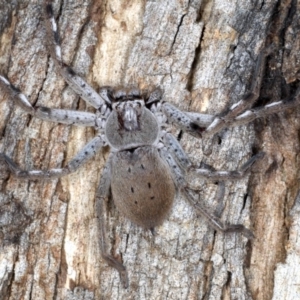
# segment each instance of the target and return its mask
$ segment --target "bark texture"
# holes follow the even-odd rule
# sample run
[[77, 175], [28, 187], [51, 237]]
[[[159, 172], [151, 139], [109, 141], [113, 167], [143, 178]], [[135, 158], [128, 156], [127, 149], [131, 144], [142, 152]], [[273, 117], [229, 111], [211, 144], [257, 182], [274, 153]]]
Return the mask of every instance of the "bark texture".
[[[195, 211], [179, 196], [169, 218], [158, 229], [155, 237], [123, 218], [111, 204], [107, 216], [111, 253], [126, 265], [131, 286], [126, 290], [122, 289], [118, 273], [106, 264], [100, 257], [97, 224], [94, 213], [96, 188], [109, 151], [107, 147], [77, 172], [59, 180], [43, 181], [20, 180], [11, 176], [4, 164], [0, 162], [1, 191], [0, 196], [0, 299], [280, 299], [300, 299], [300, 199], [297, 195], [299, 188], [299, 125], [300, 109], [296, 108], [243, 126], [227, 129], [208, 139], [198, 140], [174, 129], [173, 133], [180, 136], [182, 146], [198, 166], [202, 160], [218, 169], [235, 170], [254, 154], [263, 150], [267, 154], [250, 175], [242, 180], [227, 182], [222, 220], [232, 223], [242, 223], [253, 230], [256, 239], [249, 241], [237, 233], [225, 235], [214, 231], [203, 218], [197, 218]], [[168, 1], [116, 0], [62, 0], [53, 2], [61, 34], [64, 61], [96, 88], [106, 85], [116, 86], [137, 84], [141, 87], [162, 86], [166, 100], [184, 110], [216, 114], [238, 102], [249, 89], [257, 57], [266, 45], [274, 44], [274, 49], [267, 61], [259, 105], [292, 96], [299, 84], [300, 54], [300, 0], [241, 1], [223, 0], [172, 0]], [[56, 70], [46, 48], [45, 33], [41, 1], [33, 0], [16, 1], [0, 0], [0, 72], [27, 95], [33, 105], [94, 111], [70, 90]], [[65, 165], [94, 135], [94, 130], [51, 123], [32, 118], [15, 105], [12, 99], [0, 91], [0, 152], [4, 152], [26, 169], [46, 169]], [[216, 184], [191, 179], [202, 188], [201, 199], [213, 212], [220, 206], [215, 200]]]

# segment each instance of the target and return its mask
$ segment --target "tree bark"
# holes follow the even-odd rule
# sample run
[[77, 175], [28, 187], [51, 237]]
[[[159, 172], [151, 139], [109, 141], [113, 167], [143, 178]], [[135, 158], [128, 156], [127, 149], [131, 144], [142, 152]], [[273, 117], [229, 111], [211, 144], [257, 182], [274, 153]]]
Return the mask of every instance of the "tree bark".
[[[100, 254], [97, 222], [94, 211], [96, 190], [104, 163], [110, 150], [106, 148], [77, 172], [58, 180], [31, 181], [18, 179], [10, 175], [4, 163], [0, 162], [1, 189], [0, 198], [0, 299], [296, 299], [300, 298], [300, 220], [299, 171], [299, 123], [300, 111], [297, 107], [242, 126], [228, 128], [212, 137], [199, 140], [175, 129], [171, 132], [178, 136], [184, 149], [197, 166], [201, 161], [221, 170], [236, 170], [254, 154], [263, 151], [267, 154], [250, 175], [241, 180], [227, 182], [221, 218], [225, 223], [242, 223], [253, 231], [255, 239], [250, 241], [239, 234], [221, 234], [212, 229], [204, 218], [198, 218], [193, 208], [179, 195], [169, 218], [158, 228], [156, 237], [136, 226], [119, 214], [111, 203], [107, 214], [111, 255], [121, 260], [127, 268], [130, 284], [127, 290], [122, 288], [118, 273], [103, 261]], [[300, 54], [300, 2], [295, 0], [269, 1], [169, 1], [63, 0], [53, 2], [61, 36], [64, 61], [69, 64], [96, 89], [102, 86], [137, 85], [142, 88], [160, 86], [164, 91], [164, 99], [183, 110], [217, 114], [240, 100], [249, 90], [258, 55], [269, 45], [273, 44], [274, 49], [267, 59], [260, 97], [257, 106], [293, 96], [299, 84]], [[55, 68], [46, 46], [42, 3], [33, 0], [15, 1], [0, 1], [0, 71], [29, 98], [33, 105], [89, 111], [94, 111], [68, 87]], [[13, 100], [0, 90], [0, 152], [4, 152], [25, 169], [47, 169], [64, 165], [96, 134], [92, 128], [82, 128], [47, 122], [31, 117], [15, 105]], [[220, 206], [216, 201], [216, 184], [193, 179], [200, 189], [201, 200], [213, 213]]]

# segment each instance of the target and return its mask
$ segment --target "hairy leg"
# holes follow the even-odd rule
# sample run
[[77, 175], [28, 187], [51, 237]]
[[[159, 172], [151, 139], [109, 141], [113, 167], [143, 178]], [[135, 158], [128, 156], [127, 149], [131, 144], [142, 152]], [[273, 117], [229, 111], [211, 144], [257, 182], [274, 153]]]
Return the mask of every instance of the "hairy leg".
[[96, 199], [96, 216], [98, 220], [99, 227], [100, 233], [100, 243], [101, 253], [104, 260], [112, 267], [118, 270], [124, 288], [128, 288], [128, 277], [126, 269], [124, 265], [113, 257], [112, 255], [108, 254], [107, 250], [105, 218], [105, 206], [107, 202], [110, 191], [111, 179], [111, 160], [114, 154], [111, 154], [104, 168], [102, 173], [100, 182], [97, 190]]
[[252, 166], [260, 159], [264, 158], [264, 154], [265, 153], [261, 152], [260, 153], [250, 158], [239, 170], [229, 171], [218, 171], [212, 170], [205, 168], [192, 168], [191, 171], [195, 176], [202, 177], [206, 179], [218, 181], [227, 180], [231, 180], [240, 179], [244, 177], [250, 171]]
[[105, 111], [107, 106], [106, 104], [111, 102], [107, 96], [107, 89], [101, 89], [99, 94], [84, 80], [79, 76], [76, 73], [72, 68], [63, 62], [61, 54], [62, 53], [60, 43], [60, 39], [59, 35], [58, 28], [53, 12], [52, 1], [48, 0], [45, 3], [46, 25], [47, 39], [49, 43], [50, 53], [60, 73], [64, 78], [71, 88], [83, 99], [88, 103], [100, 111]]
[[[250, 239], [254, 237], [251, 231], [245, 227], [241, 224], [226, 224], [221, 221], [217, 216], [211, 214], [207, 210], [199, 201], [195, 195], [197, 192], [191, 188], [190, 188], [183, 175], [174, 158], [169, 154], [165, 148], [160, 149], [161, 156], [168, 165], [173, 176], [173, 180], [181, 193], [196, 210], [198, 215], [206, 217], [211, 226], [217, 230], [223, 232], [238, 232], [244, 235], [245, 237]], [[224, 195], [221, 189], [218, 198]], [[218, 201], [222, 201], [219, 198]]]
[[14, 102], [28, 113], [38, 118], [43, 120], [61, 123], [82, 126], [91, 126], [97, 128], [101, 127], [102, 123], [101, 119], [95, 114], [87, 112], [82, 112], [73, 110], [57, 109], [50, 108], [44, 107], [33, 107], [26, 96], [17, 88], [13, 85], [4, 77], [0, 75], [0, 87]]
[[66, 167], [62, 168], [53, 169], [47, 170], [21, 170], [8, 156], [3, 153], [0, 153], [0, 159], [3, 159], [8, 165], [10, 169], [14, 176], [27, 179], [37, 179], [58, 178], [64, 176], [76, 171], [79, 167], [96, 154], [101, 148], [105, 146], [105, 143], [102, 137], [99, 135], [92, 140], [68, 163]]

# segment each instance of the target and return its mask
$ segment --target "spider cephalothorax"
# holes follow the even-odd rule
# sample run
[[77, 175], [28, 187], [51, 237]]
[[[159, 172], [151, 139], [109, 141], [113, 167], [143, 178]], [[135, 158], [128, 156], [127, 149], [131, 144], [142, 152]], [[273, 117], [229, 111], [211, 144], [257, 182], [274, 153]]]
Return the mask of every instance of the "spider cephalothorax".
[[113, 103], [111, 112], [107, 119], [105, 127], [105, 133], [107, 141], [112, 148], [121, 150], [133, 148], [144, 145], [151, 145], [157, 140], [159, 129], [158, 123], [156, 117], [144, 106], [144, 100], [140, 99], [141, 100], [124, 100], [121, 102], [117, 102]]
[[62, 60], [57, 28], [51, 4], [46, 4], [47, 33], [52, 44], [50, 51], [57, 68], [73, 90], [79, 94], [86, 102], [95, 108], [96, 113], [82, 112], [70, 110], [41, 107], [33, 107], [27, 97], [12, 85], [5, 77], [0, 76], [0, 87], [8, 93], [26, 112], [44, 120], [83, 126], [93, 126], [98, 133], [65, 167], [46, 171], [38, 170], [22, 171], [5, 153], [0, 155], [7, 163], [14, 175], [30, 179], [37, 178], [51, 178], [63, 176], [75, 171], [85, 162], [92, 157], [106, 145], [111, 146], [111, 152], [102, 174], [96, 198], [96, 215], [99, 221], [101, 248], [104, 259], [120, 273], [124, 287], [129, 286], [125, 266], [107, 252], [105, 233], [104, 215], [105, 203], [110, 195], [110, 190], [117, 208], [129, 219], [139, 225], [154, 232], [154, 228], [162, 223], [170, 212], [176, 192], [181, 193], [200, 215], [205, 216], [213, 227], [217, 230], [225, 232], [239, 232], [249, 239], [253, 237], [252, 232], [240, 224], [234, 225], [225, 224], [217, 217], [208, 213], [195, 195], [196, 191], [191, 188], [187, 181], [187, 175], [191, 175], [217, 181], [242, 178], [262, 154], [258, 154], [250, 158], [238, 171], [216, 171], [212, 168], [199, 168], [193, 165], [177, 139], [165, 128], [173, 124], [183, 131], [199, 138], [203, 135], [213, 134], [228, 126], [239, 125], [298, 104], [300, 96], [300, 88], [291, 102], [279, 101], [261, 108], [251, 109], [259, 94], [260, 85], [256, 79], [262, 76], [265, 52], [258, 57], [251, 92], [239, 102], [228, 109], [227, 113], [221, 116], [216, 116], [182, 111], [162, 99], [163, 97], [161, 89], [157, 88], [148, 93], [135, 88], [122, 89], [102, 88], [98, 93], [81, 78], [68, 66]]

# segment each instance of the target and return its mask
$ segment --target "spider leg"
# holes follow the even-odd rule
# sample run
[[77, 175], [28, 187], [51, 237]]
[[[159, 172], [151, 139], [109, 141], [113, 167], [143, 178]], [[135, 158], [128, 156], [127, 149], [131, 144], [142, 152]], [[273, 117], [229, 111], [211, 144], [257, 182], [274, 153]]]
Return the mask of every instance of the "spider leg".
[[191, 171], [197, 176], [199, 177], [203, 177], [210, 180], [220, 181], [225, 180], [231, 180], [240, 179], [244, 177], [251, 169], [256, 162], [260, 159], [264, 157], [264, 152], [260, 152], [249, 159], [239, 170], [231, 171], [218, 171], [212, 170], [205, 168], [197, 168], [193, 167]]
[[6, 162], [14, 176], [27, 179], [37, 179], [58, 178], [64, 176], [76, 171], [79, 167], [96, 154], [101, 148], [105, 146], [105, 143], [102, 137], [99, 135], [93, 139], [80, 151], [77, 154], [64, 168], [60, 168], [47, 170], [21, 170], [8, 156], [3, 153], [0, 153], [0, 157]]
[[60, 40], [58, 31], [58, 27], [54, 16], [53, 9], [51, 1], [45, 1], [46, 25], [46, 30], [48, 38], [50, 45], [50, 53], [60, 73], [64, 78], [71, 88], [83, 99], [88, 103], [101, 111], [105, 111], [107, 106], [110, 102], [108, 95], [108, 90], [104, 88], [100, 90], [100, 94], [97, 93], [88, 83], [75, 73], [73, 69], [62, 61]]
[[[188, 201], [196, 210], [198, 214], [207, 218], [212, 227], [219, 231], [226, 232], [238, 232], [242, 234], [247, 238], [250, 239], [254, 237], [251, 231], [245, 227], [241, 224], [234, 224], [236, 225], [228, 224], [224, 224], [217, 216], [210, 214], [207, 210], [195, 197], [195, 191], [190, 188], [183, 175], [174, 158], [168, 152], [165, 147], [160, 149], [161, 156], [165, 162], [169, 165], [174, 180], [176, 184], [179, 188], [179, 190]], [[221, 190], [217, 197], [223, 197], [224, 193]]]
[[81, 126], [91, 126], [96, 128], [103, 127], [101, 119], [95, 114], [87, 112], [82, 112], [73, 110], [57, 109], [50, 108], [46, 107], [33, 107], [26, 96], [17, 88], [13, 85], [4, 77], [0, 75], [0, 88], [6, 92], [14, 101], [14, 102], [28, 113], [34, 116], [43, 120], [56, 122], [60, 123], [76, 125]]
[[192, 112], [185, 112], [186, 115], [190, 117], [192, 121], [199, 125], [200, 127], [204, 127], [205, 128], [209, 126], [215, 118], [214, 115], [205, 114]]
[[159, 88], [155, 88], [150, 94], [147, 100], [146, 99], [146, 104], [148, 105], [153, 103], [160, 102], [162, 98], [163, 94], [163, 91]]
[[264, 52], [259, 55], [256, 66], [251, 86], [251, 92], [246, 95], [242, 100], [230, 107], [228, 112], [222, 117], [209, 115], [198, 113], [194, 113], [184, 112], [178, 109], [172, 105], [168, 103], [162, 103], [163, 111], [166, 115], [168, 119], [171, 123], [175, 123], [178, 127], [192, 135], [196, 137], [202, 137], [202, 134], [206, 135], [215, 133], [221, 130], [222, 128], [227, 127], [230, 122], [235, 119], [235, 117], [247, 109], [247, 108], [252, 106], [259, 96], [259, 93], [261, 85], [261, 79], [263, 72], [265, 64], [265, 60], [266, 56], [270, 51], [270, 49], [266, 49]]
[[166, 122], [173, 123], [178, 127], [184, 131], [198, 138], [202, 138], [202, 132], [211, 124], [214, 119], [214, 116], [206, 114], [195, 113], [191, 112], [184, 112], [167, 102], [161, 101], [162, 97], [162, 93], [161, 89], [157, 88], [150, 95], [145, 105], [150, 105], [151, 112], [155, 114], [157, 118], [160, 125], [164, 125]]
[[165, 146], [175, 160], [178, 165], [185, 171], [192, 171], [196, 176], [200, 177], [204, 177], [210, 180], [221, 181], [231, 179], [229, 180], [239, 179], [243, 178], [250, 170], [253, 165], [260, 159], [264, 157], [264, 153], [262, 152], [250, 158], [239, 170], [231, 171], [217, 171], [209, 165], [204, 168], [197, 168], [193, 166], [190, 160], [175, 137], [172, 134], [165, 132], [162, 138]]
[[114, 268], [119, 272], [122, 283], [125, 289], [128, 287], [128, 277], [126, 269], [124, 265], [107, 252], [106, 232], [105, 219], [105, 206], [107, 202], [110, 191], [111, 179], [111, 161], [114, 154], [111, 154], [104, 168], [102, 173], [100, 182], [97, 190], [96, 199], [96, 216], [98, 220], [99, 224], [100, 231], [100, 242], [101, 254], [103, 258], [110, 266]]
[[286, 109], [292, 108], [298, 106], [299, 106], [300, 98], [300, 88], [298, 88], [294, 97], [285, 100], [281, 100], [273, 103], [271, 103], [263, 107], [255, 109], [250, 109], [237, 116], [233, 119], [229, 121], [227, 126], [235, 126], [244, 124], [252, 121], [257, 118], [260, 118], [265, 117], [271, 114], [278, 113]]
[[[199, 126], [207, 127], [202, 133], [203, 136], [213, 134], [219, 131], [225, 127], [237, 126], [245, 124], [250, 122], [258, 118], [262, 118], [272, 114], [281, 112], [287, 109], [299, 106], [300, 100], [300, 88], [298, 88], [294, 96], [290, 98], [271, 103], [262, 107], [257, 108], [253, 109], [248, 109], [241, 113], [241, 114], [234, 116], [231, 114], [225, 117], [221, 118], [218, 117], [216, 118], [212, 115], [196, 113], [184, 112], [187, 115]], [[247, 108], [250, 106], [248, 105], [243, 107]]]
[[296, 92], [295, 96], [289, 99], [283, 100], [269, 104], [261, 108], [254, 109], [250, 109], [259, 97], [260, 88], [265, 65], [266, 56], [271, 52], [272, 46], [265, 49], [258, 57], [251, 85], [250, 92], [237, 103], [231, 106], [225, 114], [218, 116], [213, 116], [213, 115], [182, 111], [170, 104], [165, 102], [157, 106], [154, 112], [162, 111], [170, 123], [173, 123], [182, 130], [198, 138], [205, 136], [214, 134], [226, 127], [241, 125], [253, 121], [254, 119], [264, 117], [299, 105], [300, 99], [300, 87]]
[[199, 122], [196, 122], [190, 117], [185, 113], [174, 106], [166, 102], [165, 101], [162, 105], [162, 110], [170, 123], [173, 123], [178, 127], [184, 131], [198, 138], [202, 138], [202, 134], [205, 130], [206, 126], [203, 126], [199, 125]]
[[16, 104], [26, 111], [26, 112], [31, 114], [35, 114], [35, 110], [33, 106], [31, 104], [26, 96], [17, 88], [8, 81], [5, 77], [0, 75], [0, 88], [14, 100]]
[[236, 116], [242, 113], [250, 107], [255, 103], [259, 96], [261, 86], [262, 78], [264, 71], [265, 66], [266, 58], [271, 51], [272, 47], [269, 47], [262, 51], [258, 57], [249, 93], [244, 96], [243, 99], [231, 106], [228, 111], [224, 116], [217, 116], [210, 125], [206, 128], [206, 134], [213, 134], [220, 131], [225, 127], [228, 127], [228, 124], [232, 123]]
[[217, 206], [214, 211], [214, 215], [218, 217], [220, 217], [224, 209], [225, 205], [224, 201], [223, 201], [225, 194], [225, 182], [223, 181], [219, 181], [217, 182], [218, 188], [216, 194], [216, 200]]
[[[180, 144], [176, 138], [171, 134], [165, 132], [163, 136], [163, 141], [167, 149], [175, 159], [180, 168], [185, 172], [190, 170], [193, 168], [192, 164], [190, 160], [182, 148]], [[216, 201], [218, 204], [214, 214], [218, 216], [223, 212], [224, 206], [223, 200], [225, 193], [225, 185], [224, 181], [217, 180], [216, 184], [218, 185], [216, 197]], [[210, 170], [211, 173], [216, 171], [212, 166], [205, 164], [205, 169]], [[201, 169], [204, 170], [204, 168]]]
[[192, 164], [190, 160], [182, 148], [180, 144], [177, 140], [172, 134], [165, 132], [162, 138], [164, 143], [168, 150], [172, 155], [175, 159], [176, 161], [183, 170], [189, 170], [192, 166]]
[[198, 199], [195, 199], [195, 196], [192, 190], [187, 187], [186, 187], [181, 191], [185, 197], [189, 202], [196, 210], [199, 214], [206, 217], [213, 228], [217, 230], [225, 233], [232, 232], [237, 232], [243, 234], [246, 238], [251, 239], [255, 238], [254, 237], [253, 233], [243, 225], [241, 224], [226, 224], [222, 222], [219, 218], [209, 213], [205, 207], [201, 204], [199, 203]]
[[228, 111], [224, 116], [216, 117], [210, 125], [206, 129], [204, 135], [210, 135], [218, 132], [225, 127], [235, 126], [244, 124], [253, 121], [254, 119], [264, 117], [276, 113], [280, 112], [286, 109], [298, 106], [300, 101], [300, 88], [298, 88], [296, 92], [294, 97], [269, 104], [263, 107], [255, 109], [250, 109], [259, 97], [259, 93], [261, 88], [262, 77], [264, 72], [265, 62], [267, 55], [272, 51], [272, 45], [265, 49], [259, 56], [257, 60], [256, 66], [251, 86], [250, 91], [244, 98], [237, 103], [231, 106]]
[[48, 121], [52, 121], [65, 124], [69, 124], [81, 126], [92, 126], [98, 129], [100, 122], [101, 124], [100, 119], [98, 119], [96, 115], [92, 113], [72, 110], [58, 109], [52, 109], [45, 107], [37, 107], [35, 112], [35, 116], [41, 119]]

